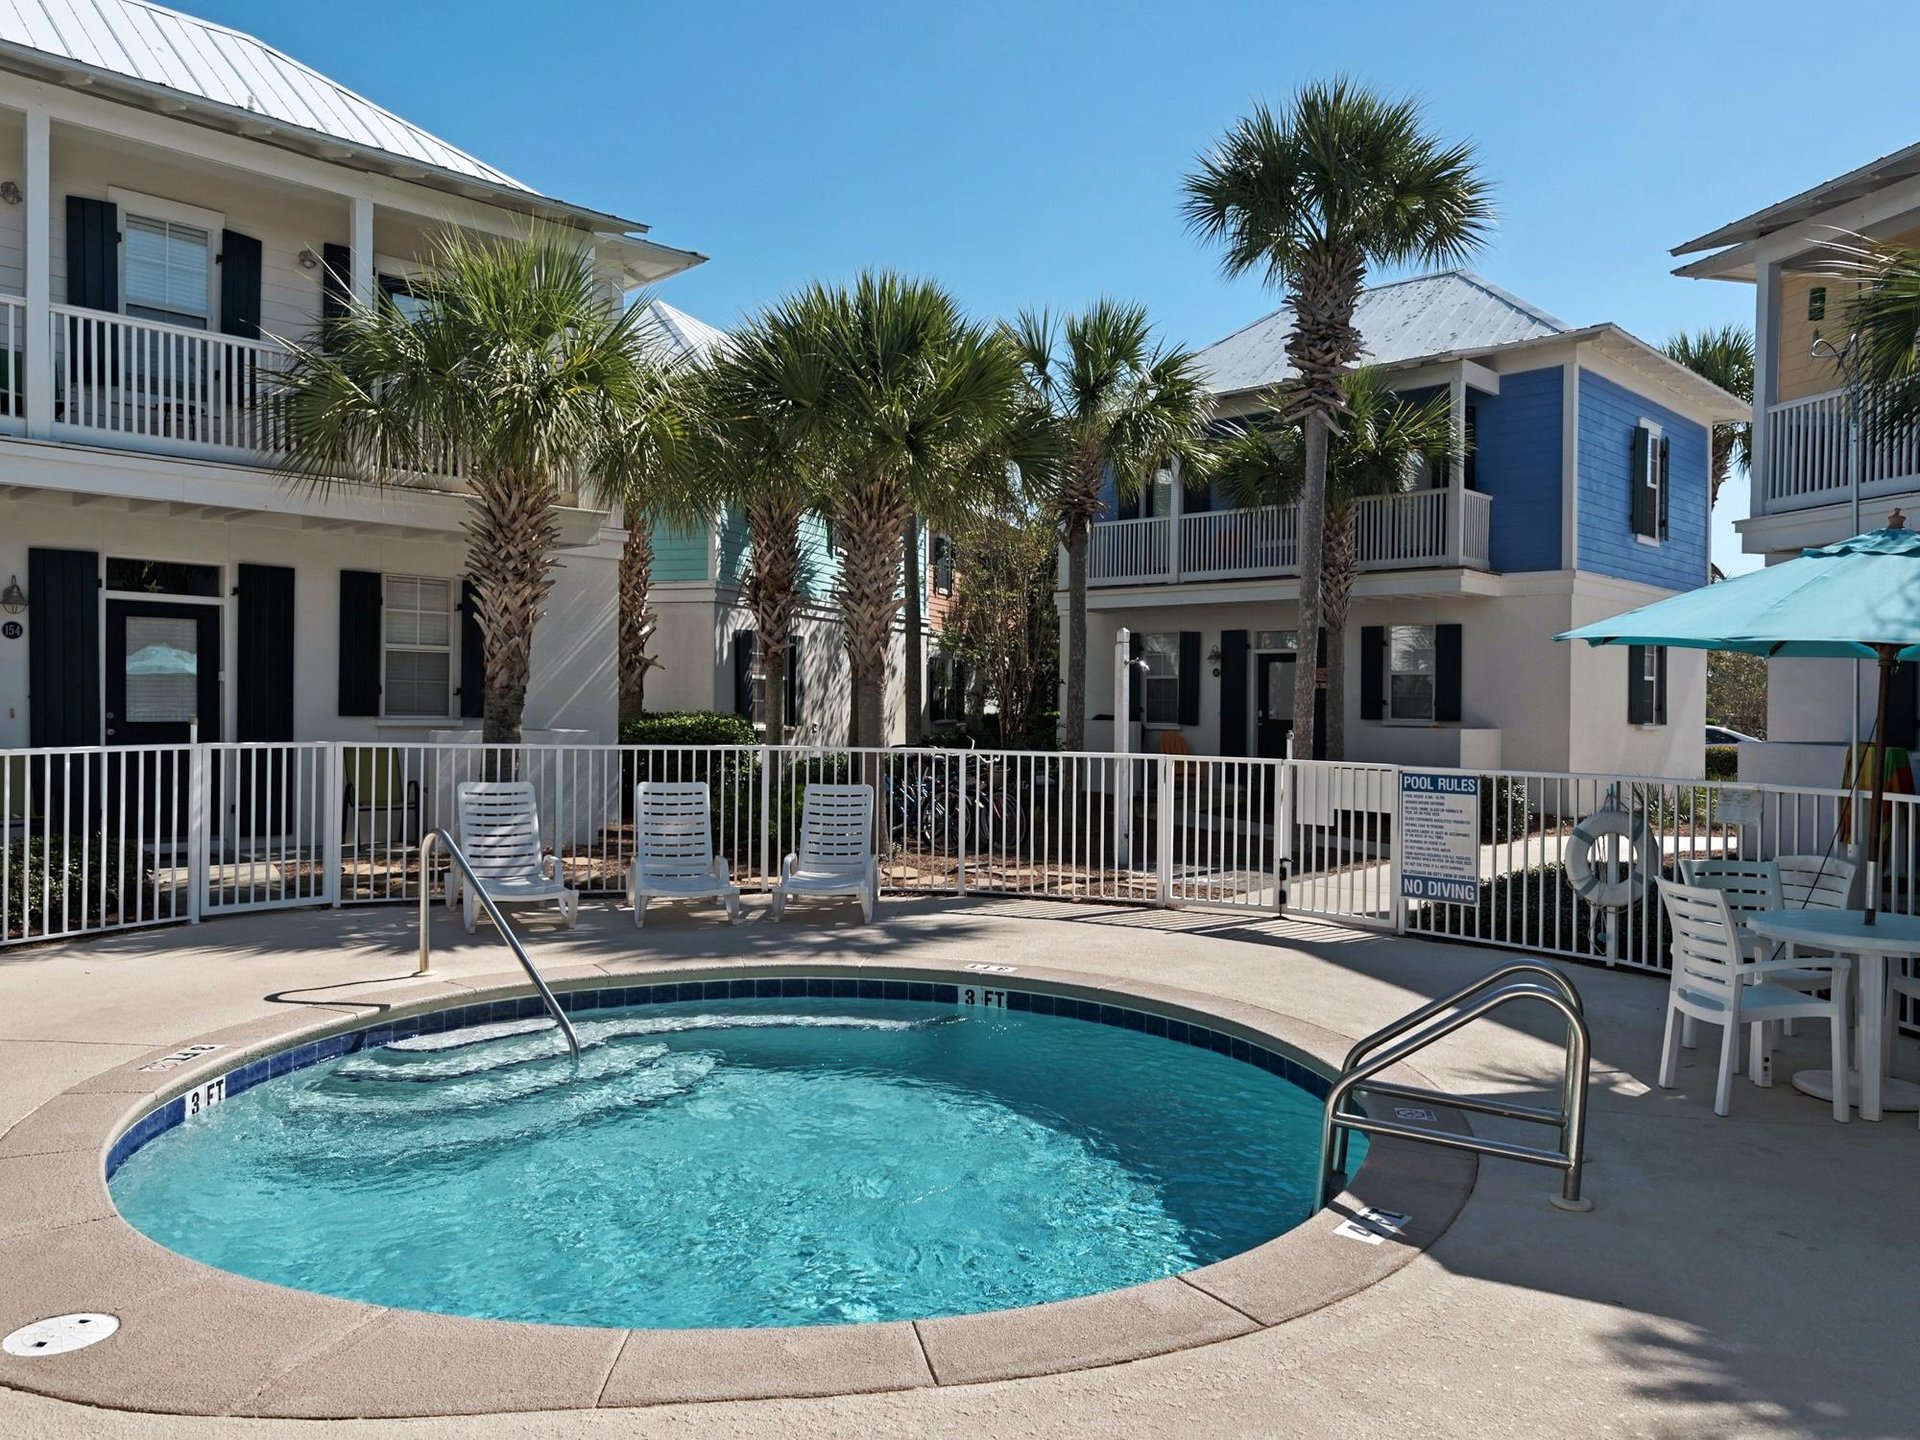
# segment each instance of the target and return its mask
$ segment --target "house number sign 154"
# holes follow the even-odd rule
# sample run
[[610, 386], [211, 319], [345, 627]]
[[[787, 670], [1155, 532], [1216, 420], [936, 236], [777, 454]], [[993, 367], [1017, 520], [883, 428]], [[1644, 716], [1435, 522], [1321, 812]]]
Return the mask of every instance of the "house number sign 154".
[[0, 625], [0, 634], [10, 640], [18, 640], [24, 633], [24, 626], [18, 620], [9, 620]]

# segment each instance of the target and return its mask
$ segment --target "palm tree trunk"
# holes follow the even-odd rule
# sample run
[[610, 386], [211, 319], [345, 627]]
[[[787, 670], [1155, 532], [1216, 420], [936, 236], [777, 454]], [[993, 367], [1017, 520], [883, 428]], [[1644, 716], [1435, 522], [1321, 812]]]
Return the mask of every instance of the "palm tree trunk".
[[644, 515], [636, 513], [627, 516], [627, 536], [622, 550], [618, 578], [618, 645], [619, 717], [622, 723], [638, 717], [644, 710], [645, 674], [657, 662], [648, 653], [648, 646], [657, 625], [657, 614], [650, 604], [651, 571], [654, 555], [650, 523]]
[[752, 563], [743, 588], [745, 600], [754, 617], [766, 687], [766, 742], [771, 745], [785, 744], [787, 724], [798, 718], [786, 715], [786, 670], [790, 661], [792, 631], [801, 564], [799, 530], [802, 506], [782, 496], [754, 500], [747, 512]]
[[907, 746], [921, 743], [924, 694], [922, 619], [922, 598], [925, 582], [925, 569], [920, 563], [918, 516], [909, 511], [902, 535], [903, 557], [904, 646], [904, 739]]
[[835, 507], [842, 550], [837, 594], [854, 695], [854, 746], [884, 746], [889, 645], [900, 607], [898, 560], [899, 542], [910, 510], [890, 479], [880, 478], [853, 485]]
[[1297, 546], [1300, 565], [1300, 590], [1292, 723], [1293, 753], [1297, 759], [1313, 759], [1318, 635], [1323, 622], [1322, 581], [1326, 523], [1326, 493], [1329, 431], [1327, 417], [1316, 408], [1304, 417], [1304, 475], [1299, 505]]
[[1327, 698], [1326, 755], [1329, 760], [1345, 760], [1345, 640], [1350, 600], [1355, 577], [1356, 527], [1357, 512], [1351, 504], [1344, 504], [1327, 515], [1321, 588], [1324, 599], [1324, 622], [1327, 633]]
[[478, 592], [477, 619], [485, 647], [483, 742], [490, 744], [520, 743], [529, 678], [532, 636], [551, 588], [559, 533], [553, 510], [554, 491], [549, 483], [520, 477], [475, 475], [465, 526], [469, 542], [468, 576]]

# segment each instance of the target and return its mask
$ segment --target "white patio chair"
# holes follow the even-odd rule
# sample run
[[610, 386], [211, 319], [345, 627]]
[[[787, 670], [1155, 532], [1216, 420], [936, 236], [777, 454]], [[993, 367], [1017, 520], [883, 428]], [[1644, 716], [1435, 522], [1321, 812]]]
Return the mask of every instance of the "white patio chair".
[[780, 878], [773, 893], [772, 916], [781, 919], [787, 899], [793, 896], [851, 894], [859, 898], [865, 920], [871, 923], [878, 900], [878, 865], [873, 842], [874, 789], [864, 784], [808, 784], [804, 793], [802, 818], [796, 851], [784, 857]]
[[740, 890], [731, 882], [729, 861], [714, 854], [709, 789], [705, 782], [640, 782], [635, 791], [636, 853], [629, 872], [628, 897], [637, 927], [643, 926], [649, 898], [720, 899], [732, 923], [740, 920]]
[[[1782, 904], [1787, 909], [1846, 909], [1851, 904], [1857, 867], [1852, 860], [1839, 856], [1811, 855], [1783, 855], [1774, 862], [1779, 867]], [[1805, 992], [1825, 989], [1831, 982], [1831, 972], [1805, 962], [1824, 952], [1788, 948], [1769, 960], [1768, 980]], [[1794, 1034], [1792, 1021], [1787, 1021], [1784, 1028], [1788, 1035]]]
[[[579, 895], [559, 878], [556, 860], [543, 854], [534, 789], [528, 782], [469, 782], [456, 786], [457, 840], [485, 891], [500, 906], [557, 902], [564, 925], [571, 927], [577, 919]], [[466, 930], [473, 932], [483, 911], [477, 896], [454, 866], [449, 879], [449, 903], [460, 897]]]
[[1851, 961], [1837, 956], [1826, 962], [1831, 967], [1831, 993], [1824, 1000], [1766, 981], [1749, 983], [1759, 967], [1744, 958], [1724, 893], [1716, 888], [1662, 882], [1659, 890], [1672, 929], [1672, 969], [1657, 1084], [1670, 1089], [1676, 1085], [1682, 1018], [1690, 1017], [1723, 1027], [1714, 1109], [1717, 1116], [1730, 1114], [1731, 1084], [1741, 1025], [1758, 1027], [1792, 1017], [1826, 1018], [1832, 1038], [1832, 1068], [1835, 1076], [1834, 1119], [1848, 1121], [1846, 979]]

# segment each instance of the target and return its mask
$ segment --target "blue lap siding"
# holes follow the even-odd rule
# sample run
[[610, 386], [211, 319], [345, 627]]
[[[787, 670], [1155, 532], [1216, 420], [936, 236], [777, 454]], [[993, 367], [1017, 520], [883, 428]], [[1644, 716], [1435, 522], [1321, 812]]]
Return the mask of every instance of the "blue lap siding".
[[1561, 569], [1563, 368], [1556, 366], [1502, 375], [1497, 397], [1469, 389], [1468, 402], [1475, 408], [1475, 488], [1491, 496], [1491, 568], [1498, 573]]
[[[1579, 377], [1579, 419], [1578, 564], [1582, 570], [1672, 590], [1694, 589], [1707, 581], [1709, 429], [1584, 368]], [[1669, 442], [1669, 514], [1667, 539], [1650, 545], [1632, 531], [1630, 484], [1633, 431], [1643, 418], [1656, 424]]]

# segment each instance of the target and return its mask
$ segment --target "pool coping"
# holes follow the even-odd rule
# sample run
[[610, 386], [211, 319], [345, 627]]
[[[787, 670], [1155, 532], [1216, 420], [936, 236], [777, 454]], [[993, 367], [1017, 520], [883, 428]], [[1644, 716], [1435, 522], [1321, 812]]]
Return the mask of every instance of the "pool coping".
[[[100, 1310], [121, 1317], [121, 1330], [97, 1346], [46, 1360], [0, 1355], [0, 1385], [100, 1407], [184, 1415], [300, 1419], [417, 1417], [843, 1395], [1018, 1379], [1102, 1367], [1254, 1334], [1333, 1304], [1403, 1268], [1447, 1230], [1473, 1189], [1478, 1163], [1471, 1153], [1375, 1136], [1363, 1165], [1331, 1207], [1260, 1246], [1206, 1267], [1133, 1287], [1030, 1307], [927, 1320], [755, 1329], [621, 1330], [484, 1320], [389, 1308], [294, 1290], [202, 1265], [150, 1241], [119, 1216], [106, 1187], [107, 1154], [131, 1125], [162, 1105], [265, 1054], [417, 1014], [532, 993], [522, 974], [394, 984], [334, 1005], [300, 1005], [147, 1053], [70, 1087], [0, 1135], [0, 1334], [49, 1315]], [[713, 960], [574, 964], [548, 975], [556, 992], [787, 976], [975, 983], [1153, 1012], [1279, 1052], [1324, 1074], [1338, 1069], [1350, 1039], [1272, 1010], [1154, 982], [1110, 983], [1054, 965], [982, 973], [875, 957], [823, 963]], [[1459, 1112], [1435, 1108], [1434, 1128], [1467, 1132]], [[1349, 1223], [1369, 1212], [1412, 1217], [1398, 1228], [1372, 1223]], [[220, 1048], [176, 1060], [196, 1043]]]

